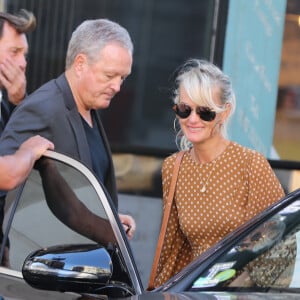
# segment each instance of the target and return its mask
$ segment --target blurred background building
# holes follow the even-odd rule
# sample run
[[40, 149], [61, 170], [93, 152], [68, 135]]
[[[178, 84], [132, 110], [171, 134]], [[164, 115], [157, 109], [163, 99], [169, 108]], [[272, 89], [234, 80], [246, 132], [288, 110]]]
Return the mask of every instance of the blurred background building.
[[300, 136], [299, 132], [300, 126], [300, 75], [299, 77], [300, 66], [300, 1], [294, 0], [288, 0], [286, 8], [284, 32], [282, 45], [281, 62], [278, 85], [278, 92], [276, 116], [276, 121], [274, 125], [274, 138], [273, 140], [274, 146], [278, 152], [280, 157], [285, 159], [300, 160]]
[[[300, 94], [298, 73], [300, 64], [300, 27], [299, 23], [300, 1], [296, 0], [163, 0], [126, 0], [1, 0], [0, 5], [4, 11], [14, 12], [24, 8], [34, 12], [37, 18], [37, 29], [29, 35], [30, 51], [28, 57], [28, 92], [30, 93], [45, 82], [57, 76], [64, 71], [65, 55], [68, 41], [73, 30], [85, 19], [100, 18], [108, 18], [118, 22], [128, 29], [133, 39], [135, 47], [132, 75], [127, 79], [122, 90], [113, 101], [111, 107], [103, 113], [103, 119], [117, 163], [117, 172], [121, 177], [131, 171], [136, 186], [139, 178], [144, 182], [153, 181], [153, 173], [159, 172], [160, 162], [157, 158], [163, 158], [176, 150], [173, 126], [174, 115], [171, 109], [171, 100], [174, 71], [186, 58], [195, 57], [207, 59], [222, 67], [231, 77], [237, 96], [237, 113], [231, 125], [231, 138], [264, 154], [269, 158], [276, 157], [300, 160], [300, 136], [298, 130], [300, 119]], [[120, 180], [119, 186], [129, 186], [129, 182]], [[148, 168], [151, 175], [145, 175]], [[150, 157], [146, 163], [144, 156]], [[142, 171], [143, 176], [135, 175]]]

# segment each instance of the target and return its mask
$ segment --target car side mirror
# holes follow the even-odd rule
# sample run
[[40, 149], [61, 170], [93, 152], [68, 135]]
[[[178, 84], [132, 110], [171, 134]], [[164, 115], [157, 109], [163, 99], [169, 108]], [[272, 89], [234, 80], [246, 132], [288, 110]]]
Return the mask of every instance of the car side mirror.
[[33, 287], [38, 289], [59, 291], [64, 292], [91, 293], [105, 287], [109, 282], [112, 276], [113, 268], [111, 258], [108, 252], [103, 246], [95, 244], [87, 244], [83, 245], [71, 245], [55, 246], [38, 250], [29, 255], [26, 259], [23, 265], [22, 272], [25, 281]]

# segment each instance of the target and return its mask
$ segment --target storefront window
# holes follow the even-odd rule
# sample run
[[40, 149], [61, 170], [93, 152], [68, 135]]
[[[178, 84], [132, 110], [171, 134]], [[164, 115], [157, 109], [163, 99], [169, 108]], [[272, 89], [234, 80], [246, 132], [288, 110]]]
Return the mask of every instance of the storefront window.
[[281, 65], [279, 80], [276, 118], [274, 130], [274, 136], [273, 143], [278, 155], [281, 159], [294, 160], [300, 161], [300, 136], [299, 132], [300, 124], [300, 75], [299, 77], [300, 68], [300, 2], [296, 0], [287, 0], [287, 6], [284, 35], [282, 48]]

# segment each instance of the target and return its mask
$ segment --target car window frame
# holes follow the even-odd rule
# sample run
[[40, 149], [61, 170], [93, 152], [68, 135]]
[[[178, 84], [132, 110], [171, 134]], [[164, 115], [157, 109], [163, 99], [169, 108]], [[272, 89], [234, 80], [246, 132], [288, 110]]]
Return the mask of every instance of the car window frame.
[[[64, 154], [55, 151], [47, 150], [41, 158], [45, 157], [62, 163], [75, 169], [86, 177], [86, 178], [93, 187], [98, 196], [101, 201], [102, 205], [113, 230], [119, 250], [121, 251], [123, 260], [126, 265], [131, 282], [136, 293], [139, 294], [143, 291], [142, 283], [135, 263], [130, 245], [122, 228], [122, 225], [117, 215], [118, 214], [116, 210], [113, 206], [112, 201], [108, 199], [108, 196], [102, 185], [97, 179], [93, 173], [86, 165], [79, 161]], [[12, 191], [8, 192], [7, 197], [12, 205], [9, 212], [8, 221], [4, 231], [4, 240], [8, 237], [15, 209], [21, 197], [26, 181], [25, 182]], [[14, 270], [14, 274], [18, 274], [19, 279], [23, 277], [21, 272]], [[1, 259], [3, 255], [2, 247], [1, 249], [0, 258]], [[1, 269], [6, 269], [5, 267], [1, 267]]]

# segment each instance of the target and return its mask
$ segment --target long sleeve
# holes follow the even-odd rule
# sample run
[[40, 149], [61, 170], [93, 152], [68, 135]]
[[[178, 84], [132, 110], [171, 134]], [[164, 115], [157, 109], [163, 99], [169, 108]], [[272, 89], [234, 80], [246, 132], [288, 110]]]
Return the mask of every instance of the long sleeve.
[[274, 172], [270, 166], [268, 162], [259, 152], [253, 151], [248, 165], [249, 187], [249, 193], [248, 198], [246, 220], [251, 218], [284, 196], [284, 191], [281, 185]]

